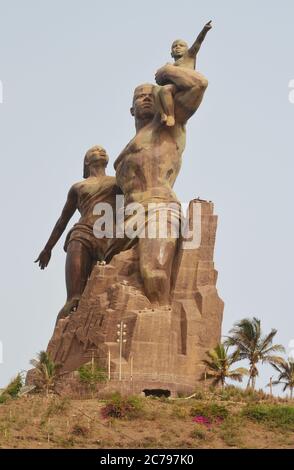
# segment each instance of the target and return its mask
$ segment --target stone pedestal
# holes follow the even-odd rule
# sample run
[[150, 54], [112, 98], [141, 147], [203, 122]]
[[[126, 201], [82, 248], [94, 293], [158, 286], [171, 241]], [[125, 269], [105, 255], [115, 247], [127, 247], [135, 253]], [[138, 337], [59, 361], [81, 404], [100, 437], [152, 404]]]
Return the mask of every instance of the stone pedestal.
[[[103, 385], [104, 391], [117, 390], [127, 393], [139, 393], [146, 389], [167, 389], [174, 395], [178, 392], [189, 393], [193, 391], [203, 372], [202, 360], [207, 350], [215, 346], [220, 340], [223, 303], [219, 297], [216, 288], [217, 273], [214, 268], [213, 255], [217, 222], [217, 218], [213, 213], [213, 203], [196, 200], [201, 223], [201, 241], [198, 247], [185, 249], [181, 240], [174, 264], [172, 298], [170, 305], [163, 307], [152, 306], [144, 293], [138, 266], [138, 259], [136, 247], [115, 256], [109, 265], [95, 265], [81, 300], [77, 311], [70, 316], [58, 322], [48, 346], [48, 350], [55, 361], [62, 364], [60, 387], [66, 389], [73, 379], [73, 372], [84, 363], [89, 362], [92, 354], [110, 375], [110, 381]], [[117, 341], [119, 322], [123, 322], [125, 334], [120, 358], [120, 345]], [[192, 220], [192, 204], [190, 203], [189, 212]]]

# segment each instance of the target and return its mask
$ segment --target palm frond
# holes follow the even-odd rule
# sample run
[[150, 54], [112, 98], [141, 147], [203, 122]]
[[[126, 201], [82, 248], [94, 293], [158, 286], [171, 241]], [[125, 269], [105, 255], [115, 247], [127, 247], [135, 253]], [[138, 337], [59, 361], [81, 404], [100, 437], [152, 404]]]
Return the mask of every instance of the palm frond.
[[262, 349], [262, 347], [260, 351], [263, 355], [265, 355], [272, 352], [278, 352], [285, 353], [285, 349], [283, 345], [279, 344], [278, 344], [270, 346], [266, 349]]
[[269, 355], [267, 356], [262, 356], [261, 358], [261, 362], [264, 363], [270, 363], [271, 365], [275, 364], [280, 365], [284, 362], [284, 359], [280, 356], [273, 356]]

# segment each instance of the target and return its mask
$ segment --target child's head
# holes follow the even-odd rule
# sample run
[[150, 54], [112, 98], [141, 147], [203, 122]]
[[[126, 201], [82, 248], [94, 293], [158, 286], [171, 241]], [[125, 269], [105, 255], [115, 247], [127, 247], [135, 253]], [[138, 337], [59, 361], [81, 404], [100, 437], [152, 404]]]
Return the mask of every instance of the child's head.
[[171, 56], [176, 60], [183, 56], [187, 51], [188, 49], [188, 45], [184, 40], [178, 39], [172, 43], [171, 50]]

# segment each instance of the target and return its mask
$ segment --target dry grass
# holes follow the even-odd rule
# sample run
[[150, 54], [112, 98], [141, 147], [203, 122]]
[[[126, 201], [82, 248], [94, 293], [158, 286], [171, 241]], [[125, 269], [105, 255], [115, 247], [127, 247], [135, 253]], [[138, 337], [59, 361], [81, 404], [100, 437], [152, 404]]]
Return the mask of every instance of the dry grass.
[[[8, 401], [0, 406], [0, 448], [294, 448], [294, 427], [271, 426], [263, 419], [253, 419], [256, 414], [244, 411], [250, 406], [262, 402], [264, 406], [271, 407], [270, 416], [274, 416], [273, 407], [291, 406], [285, 402], [279, 404], [278, 400], [261, 397], [253, 401], [253, 397], [241, 397], [239, 392], [235, 394], [231, 390], [228, 397], [208, 395], [188, 400], [163, 400], [143, 397], [143, 410], [139, 417], [130, 419], [103, 418], [101, 412], [106, 402], [98, 399], [74, 400], [52, 396], [47, 398], [39, 395], [34, 395]], [[193, 411], [211, 414], [213, 424], [206, 426], [193, 422]], [[222, 411], [222, 419], [218, 422], [214, 421], [214, 414], [218, 415], [218, 410]], [[238, 400], [234, 399], [237, 394]]]

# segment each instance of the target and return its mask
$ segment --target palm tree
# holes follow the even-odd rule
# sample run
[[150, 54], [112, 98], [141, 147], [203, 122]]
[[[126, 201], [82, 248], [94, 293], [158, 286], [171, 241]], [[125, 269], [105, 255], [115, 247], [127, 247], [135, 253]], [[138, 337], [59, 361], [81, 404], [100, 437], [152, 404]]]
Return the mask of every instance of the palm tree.
[[38, 386], [42, 389], [46, 389], [46, 395], [55, 388], [55, 382], [58, 375], [58, 370], [60, 369], [60, 365], [55, 363], [51, 358], [49, 353], [43, 351], [39, 351], [41, 352], [37, 355], [37, 359], [32, 359], [30, 362], [35, 368], [38, 380]]
[[279, 373], [278, 379], [277, 380], [272, 382], [272, 385], [277, 385], [282, 384], [284, 385], [283, 390], [283, 392], [287, 390], [288, 387], [290, 390], [290, 396], [291, 400], [293, 398], [294, 380], [294, 362], [289, 360], [287, 361], [285, 360], [279, 364], [278, 365], [273, 363], [271, 364]]
[[228, 354], [228, 347], [223, 344], [218, 344], [215, 348], [210, 350], [206, 353], [209, 358], [208, 360], [203, 360], [203, 362], [207, 367], [206, 371], [204, 375], [208, 378], [213, 378], [212, 385], [217, 386], [215, 385], [221, 384], [222, 390], [224, 387], [226, 378], [237, 381], [242, 382], [243, 376], [248, 374], [248, 370], [241, 367], [233, 370], [229, 370], [233, 363], [239, 361], [239, 351], [237, 350], [232, 353], [233, 354]]
[[248, 359], [250, 364], [249, 373], [249, 379], [247, 384], [247, 388], [251, 385], [254, 390], [255, 386], [256, 378], [258, 374], [257, 364], [260, 362], [264, 363], [279, 364], [284, 360], [281, 357], [273, 354], [277, 352], [284, 352], [285, 350], [283, 346], [279, 344], [275, 345], [272, 344], [274, 336], [276, 335], [277, 331], [276, 329], [272, 329], [270, 333], [262, 337], [262, 333], [259, 319], [254, 317], [251, 319], [245, 318], [235, 324], [233, 328], [229, 331], [230, 335], [225, 342], [226, 345], [231, 346], [236, 346], [239, 351], [240, 360], [244, 359]]

